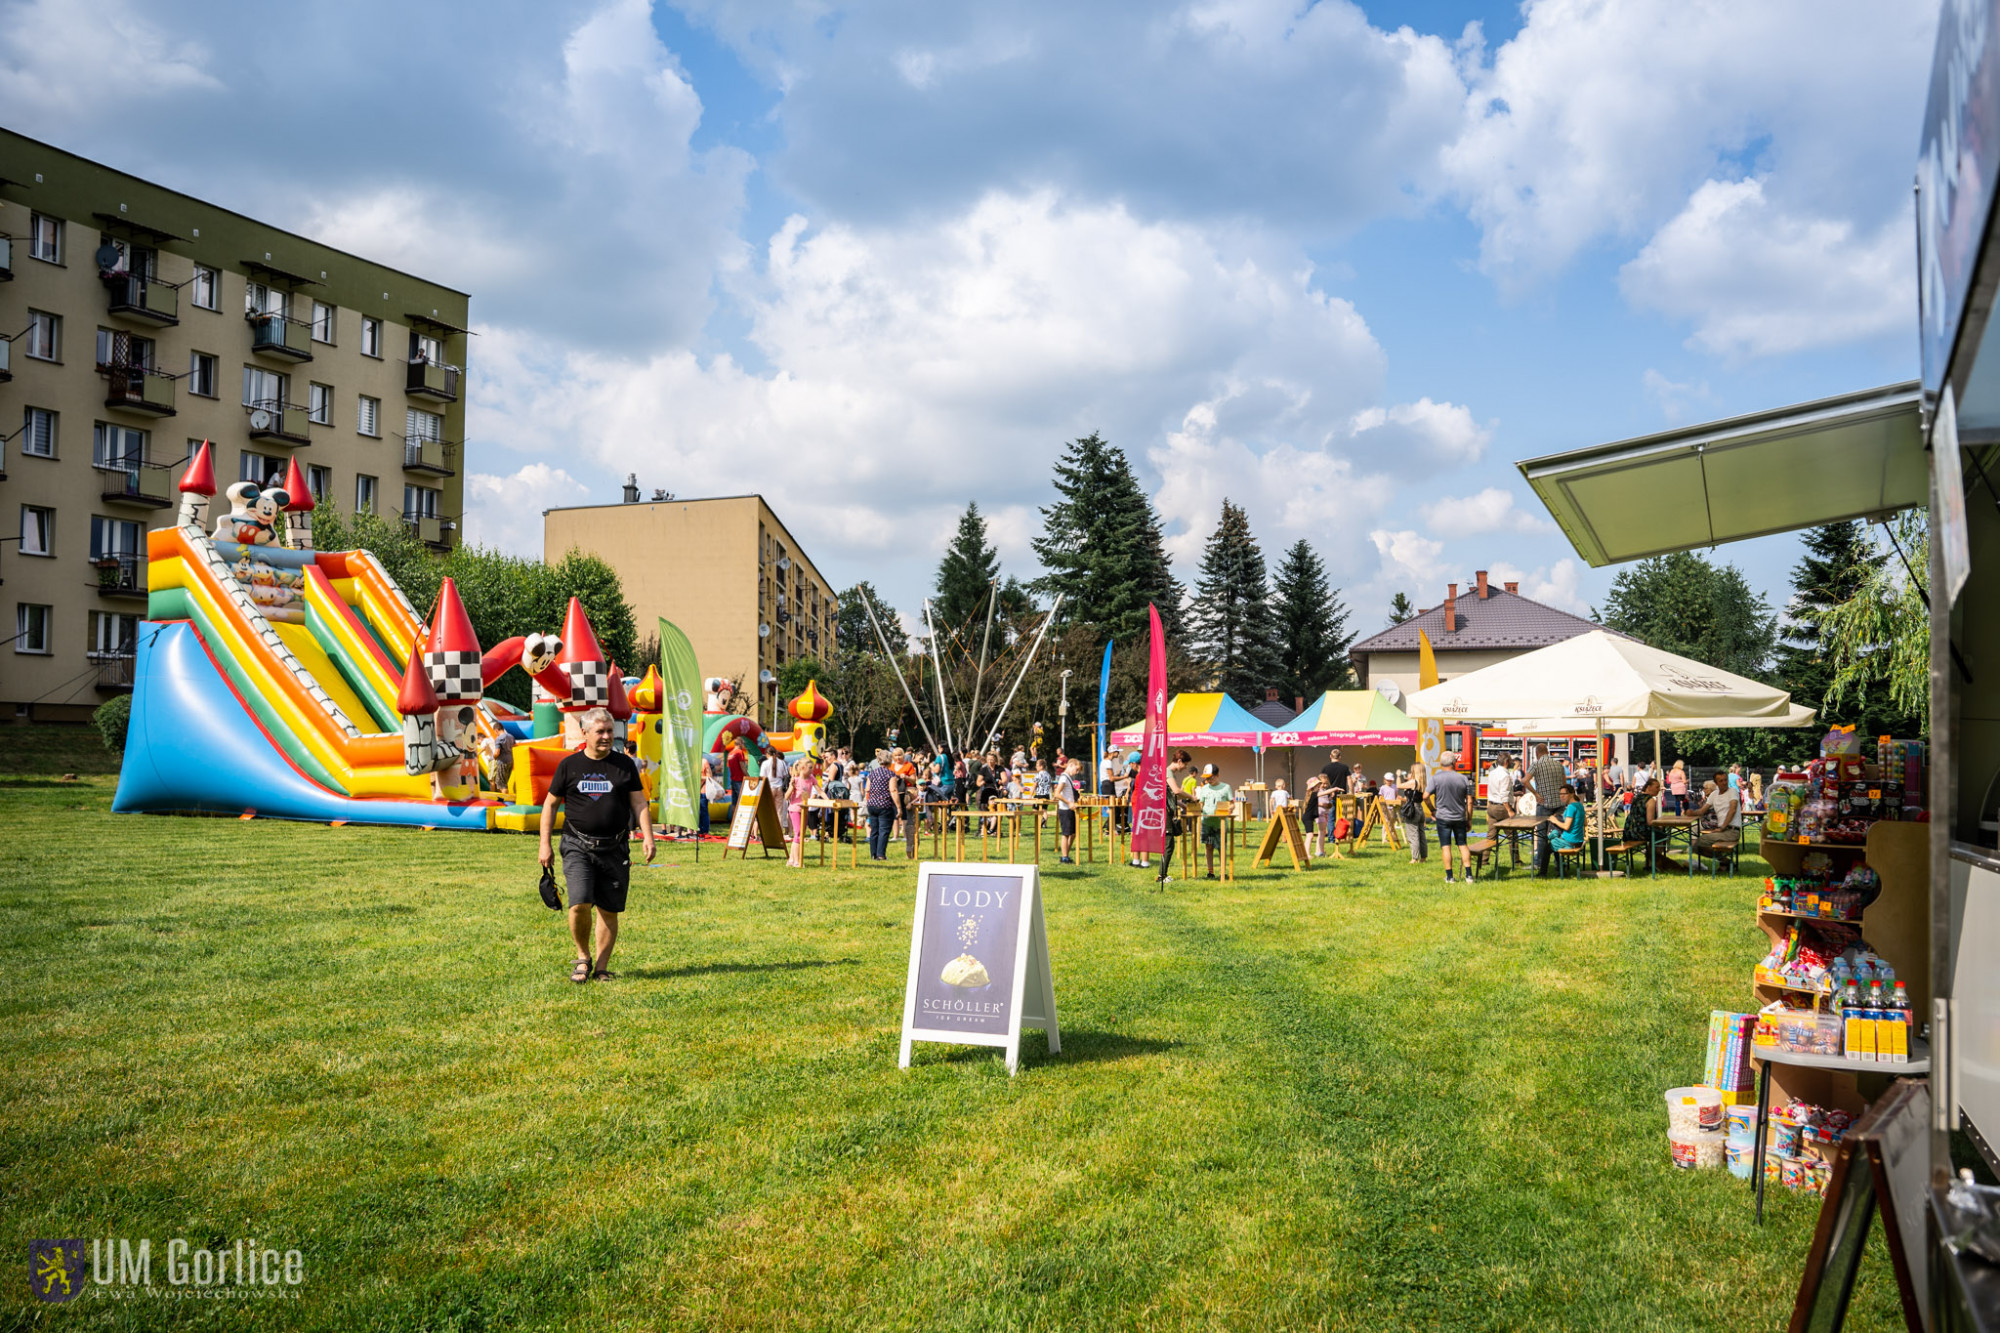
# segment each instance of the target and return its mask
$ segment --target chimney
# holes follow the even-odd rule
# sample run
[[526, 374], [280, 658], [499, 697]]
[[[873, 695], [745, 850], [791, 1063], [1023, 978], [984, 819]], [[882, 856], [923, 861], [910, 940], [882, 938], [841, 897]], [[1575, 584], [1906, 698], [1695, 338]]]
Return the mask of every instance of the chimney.
[[1489, 593], [1488, 570], [1478, 570], [1475, 574], [1478, 600], [1487, 600]]
[[1280, 697], [1280, 693], [1277, 687], [1267, 687], [1265, 691], [1266, 702], [1274, 702], [1278, 701]]
[[1454, 582], [1448, 584], [1448, 590], [1447, 597], [1444, 603], [1444, 629], [1446, 633], [1456, 633], [1456, 600], [1458, 584]]
[[1304, 711], [1304, 706], [1305, 700], [1303, 696], [1299, 696], [1295, 698], [1295, 714], [1302, 714]]
[[1515, 581], [1507, 581], [1503, 586], [1505, 591], [1511, 594], [1518, 594], [1519, 583]]
[[636, 474], [628, 474], [623, 489], [623, 503], [630, 504], [637, 504], [640, 499], [640, 493], [636, 480]]

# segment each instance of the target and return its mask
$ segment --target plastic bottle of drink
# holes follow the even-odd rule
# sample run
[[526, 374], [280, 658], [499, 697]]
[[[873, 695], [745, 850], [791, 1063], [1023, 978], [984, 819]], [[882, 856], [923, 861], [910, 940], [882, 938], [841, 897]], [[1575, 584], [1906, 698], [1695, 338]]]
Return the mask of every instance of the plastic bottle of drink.
[[1872, 982], [1865, 1004], [1876, 1061], [1880, 1063], [1893, 1063], [1894, 1044], [1889, 1030], [1892, 1018], [1884, 992], [1882, 982], [1878, 979]]
[[1851, 979], [1843, 992], [1840, 1009], [1843, 1021], [1844, 1052], [1848, 1058], [1856, 1060], [1873, 1060], [1872, 1043], [1864, 1021], [1863, 1004], [1858, 984]]
[[1893, 1018], [1899, 1022], [1902, 1028], [1901, 1039], [1897, 1049], [1896, 1063], [1907, 1063], [1914, 1033], [1914, 1012], [1909, 1000], [1905, 984], [1897, 980], [1894, 984], [1893, 993], [1889, 1002]]

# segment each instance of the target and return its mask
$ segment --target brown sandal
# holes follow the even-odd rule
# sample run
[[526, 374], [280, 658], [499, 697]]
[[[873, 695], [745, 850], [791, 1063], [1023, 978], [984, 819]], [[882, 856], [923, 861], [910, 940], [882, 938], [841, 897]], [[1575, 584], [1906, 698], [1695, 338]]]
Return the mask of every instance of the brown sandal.
[[570, 977], [571, 981], [578, 984], [585, 983], [591, 979], [592, 967], [590, 960], [586, 958], [579, 958], [575, 961]]
[[600, 970], [593, 971], [591, 979], [598, 981], [608, 981], [616, 979], [616, 974], [608, 970]]

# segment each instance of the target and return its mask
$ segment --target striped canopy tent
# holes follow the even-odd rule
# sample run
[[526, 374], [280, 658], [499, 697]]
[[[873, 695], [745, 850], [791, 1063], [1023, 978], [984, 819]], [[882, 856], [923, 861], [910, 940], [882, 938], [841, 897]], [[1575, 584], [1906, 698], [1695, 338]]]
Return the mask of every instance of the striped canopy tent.
[[[1199, 748], [1259, 748], [1276, 741], [1276, 733], [1224, 693], [1184, 693], [1174, 696], [1169, 705], [1168, 726], [1170, 744], [1178, 747]], [[1110, 735], [1111, 745], [1136, 747], [1143, 739], [1144, 725], [1142, 721]]]
[[1290, 722], [1270, 734], [1269, 745], [1329, 746], [1416, 745], [1417, 727], [1403, 711], [1374, 689], [1327, 691]]

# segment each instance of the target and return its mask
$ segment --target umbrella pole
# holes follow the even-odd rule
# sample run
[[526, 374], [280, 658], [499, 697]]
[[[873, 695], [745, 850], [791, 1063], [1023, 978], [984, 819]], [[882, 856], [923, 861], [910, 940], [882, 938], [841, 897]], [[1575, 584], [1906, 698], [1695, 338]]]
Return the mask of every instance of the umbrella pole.
[[1597, 720], [1596, 737], [1597, 748], [1594, 769], [1596, 790], [1594, 802], [1598, 815], [1597, 846], [1597, 856], [1600, 877], [1611, 877], [1611, 871], [1605, 859], [1605, 833], [1604, 826], [1608, 813], [1604, 806], [1605, 735], [1601, 717]]

